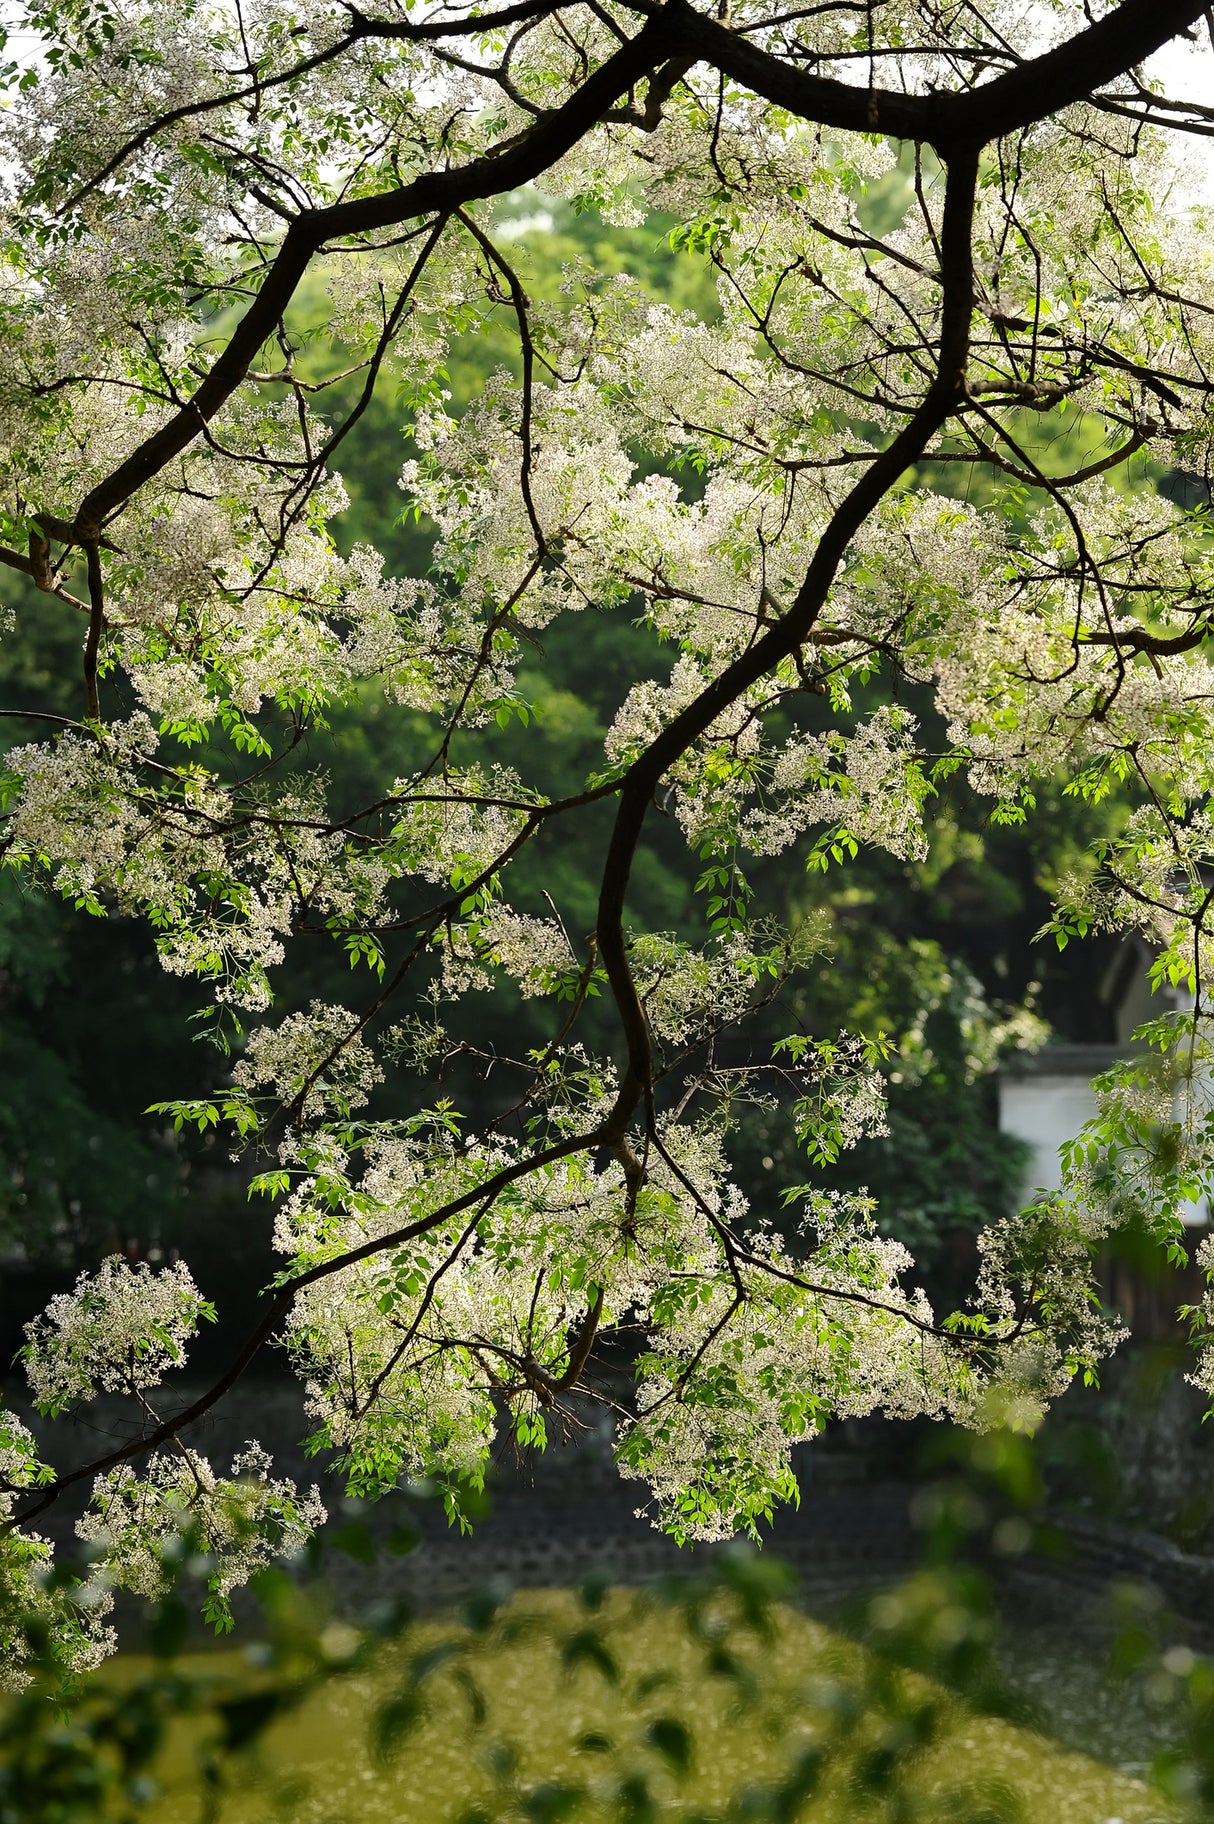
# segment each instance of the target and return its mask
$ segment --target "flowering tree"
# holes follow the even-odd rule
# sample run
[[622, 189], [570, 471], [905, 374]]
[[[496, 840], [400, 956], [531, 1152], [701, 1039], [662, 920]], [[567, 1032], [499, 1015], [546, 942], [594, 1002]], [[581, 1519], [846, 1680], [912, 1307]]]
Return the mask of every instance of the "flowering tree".
[[[49, 1416], [107, 1390], [128, 1395], [137, 1424], [87, 1468], [56, 1473], [14, 1418], [3, 1435], [3, 1540], [10, 1601], [35, 1599], [48, 1548], [28, 1524], [61, 1495], [92, 1488], [80, 1531], [101, 1553], [89, 1604], [56, 1602], [67, 1657], [97, 1657], [106, 1586], [156, 1593], [165, 1540], [192, 1527], [215, 1558], [211, 1612], [223, 1623], [228, 1589], [323, 1518], [253, 1447], [220, 1478], [188, 1432], [271, 1338], [288, 1348], [316, 1430], [360, 1496], [425, 1473], [458, 1505], [503, 1424], [534, 1448], [575, 1389], [613, 1408], [619, 1465], [659, 1523], [683, 1540], [749, 1529], [795, 1492], [789, 1449], [835, 1415], [874, 1411], [1025, 1424], [1122, 1334], [1094, 1297], [1092, 1250], [1118, 1224], [1141, 1223], [1169, 1249], [1212, 1163], [1203, 1082], [1214, 767], [1209, 515], [1123, 481], [1181, 468], [1210, 489], [1214, 269], [1182, 148], [1214, 111], [1164, 94], [1143, 60], [1207, 17], [1201, 0], [1125, 0], [1095, 20], [1086, 8], [724, 4], [713, 16], [679, 0], [524, 0], [493, 7], [56, 2], [25, 10], [37, 56], [6, 66], [0, 559], [83, 631], [78, 721], [36, 716], [3, 761], [3, 862], [94, 915], [112, 906], [148, 920], [166, 970], [202, 980], [216, 1037], [238, 1054], [221, 1097], [162, 1105], [175, 1118], [278, 1153], [254, 1187], [274, 1197], [282, 1271], [225, 1375], [184, 1410], [152, 1402], [208, 1308], [187, 1271], [102, 1265], [30, 1327], [24, 1366]], [[925, 856], [932, 798], [960, 774], [1000, 821], [1029, 817], [1042, 779], [1094, 801], [1123, 789], [1132, 810], [1062, 893], [1051, 929], [1060, 945], [1096, 926], [1150, 934], [1160, 980], [1189, 994], [1148, 1029], [1154, 1050], [1102, 1083], [1102, 1116], [1068, 1154], [1064, 1189], [986, 1234], [972, 1304], [936, 1314], [864, 1200], [788, 1186], [789, 1225], [757, 1223], [728, 1165], [728, 1127], [747, 1098], [782, 1103], [815, 1165], [882, 1123], [880, 1035], [793, 1033], [763, 1059], [738, 1035], [810, 950], [752, 903], [742, 867], [755, 854], [823, 870], [870, 846]], [[554, 800], [531, 783], [518, 661], [556, 617], [614, 608], [642, 618], [654, 644], [581, 791]], [[529, 298], [493, 204], [529, 183], [623, 225], [664, 210], [719, 280], [711, 322], [574, 267], [556, 304]], [[494, 1068], [511, 1090], [479, 1124], [443, 1099], [389, 1122], [360, 1114], [386, 1067], [439, 1059], [451, 1002], [501, 983], [550, 1007], [549, 1041]], [[373, 548], [335, 549], [342, 443], [390, 374], [413, 449], [399, 477], [406, 507], [437, 528], [425, 579], [391, 576]], [[307, 759], [308, 732], [372, 690], [433, 729], [428, 755], [361, 804], [335, 803]], [[517, 902], [511, 866], [549, 832], [607, 811], [596, 927], [588, 937]], [[703, 942], [629, 929], [629, 871], [655, 813], [675, 815], [701, 871]], [[302, 934], [333, 942], [370, 975], [364, 999], [274, 1017], [275, 970]], [[495, 316], [512, 320], [519, 355], [457, 419], [443, 386], [445, 350]], [[292, 307], [305, 282], [328, 298], [322, 377], [305, 357]], [[614, 1330], [636, 1375], [629, 1401], [598, 1382], [595, 1357]], [[905, 208], [879, 233], [868, 200], [895, 168], [907, 173]], [[490, 764], [477, 731], [513, 726], [517, 765]], [[937, 735], [898, 703], [900, 685], [935, 694]], [[608, 1047], [587, 1041], [591, 1003], [614, 1022]]]

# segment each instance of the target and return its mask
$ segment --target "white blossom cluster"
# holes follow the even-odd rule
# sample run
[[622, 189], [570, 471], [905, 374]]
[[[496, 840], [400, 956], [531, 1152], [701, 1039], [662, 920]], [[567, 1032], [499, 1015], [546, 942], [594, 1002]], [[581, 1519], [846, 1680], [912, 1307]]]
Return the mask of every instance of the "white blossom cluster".
[[1206, 1286], [1199, 1309], [1191, 1314], [1200, 1319], [1202, 1327], [1199, 1337], [1199, 1350], [1197, 1364], [1187, 1378], [1207, 1396], [1214, 1406], [1214, 1236], [1205, 1236], [1196, 1250], [1195, 1262], [1205, 1276]]
[[118, 1646], [115, 1631], [104, 1619], [113, 1605], [103, 1592], [81, 1591], [78, 1600], [50, 1585], [54, 1548], [49, 1540], [17, 1527], [0, 1538], [0, 1691], [14, 1693], [29, 1685], [37, 1674], [46, 1675], [47, 1656], [38, 1650], [39, 1637], [53, 1644], [54, 1659], [60, 1674], [70, 1681], [95, 1671]]
[[490, 869], [521, 828], [530, 794], [511, 770], [498, 766], [491, 769], [450, 770], [441, 789], [428, 791], [402, 779], [394, 782], [393, 795], [399, 802], [389, 841], [393, 859], [402, 858], [409, 871], [433, 883], [445, 883], [458, 873], [468, 880]]
[[90, 1600], [73, 1600], [73, 1592], [48, 1587], [54, 1552], [50, 1540], [11, 1523], [19, 1494], [54, 1475], [39, 1462], [35, 1441], [27, 1427], [9, 1411], [0, 1412], [0, 1517], [7, 1527], [0, 1541], [0, 1691], [15, 1692], [29, 1683], [39, 1662], [38, 1637], [54, 1644], [56, 1657], [64, 1673], [76, 1678], [95, 1669], [116, 1647], [115, 1631], [104, 1622], [113, 1602], [89, 1591]]
[[14, 1493], [35, 1483], [44, 1471], [38, 1459], [36, 1443], [28, 1428], [12, 1412], [0, 1411], [0, 1484], [3, 1488], [0, 1498], [0, 1510], [6, 1519], [12, 1513]]
[[695, 949], [667, 934], [649, 933], [635, 935], [629, 952], [640, 998], [653, 1033], [670, 1044], [682, 1045], [741, 1020], [753, 998], [754, 976], [748, 965], [757, 960], [742, 933], [732, 933], [701, 949]]
[[[932, 1332], [932, 1311], [921, 1292], [907, 1293], [898, 1282], [912, 1262], [903, 1247], [877, 1234], [866, 1200], [816, 1197], [806, 1219], [818, 1244], [808, 1261], [795, 1259], [771, 1237], [760, 1238], [749, 1257], [741, 1284], [718, 1262], [665, 1287], [646, 1313], [652, 1343], [642, 1363], [637, 1422], [620, 1441], [621, 1473], [649, 1483], [654, 1521], [682, 1539], [721, 1539], [770, 1517], [776, 1503], [796, 1497], [790, 1448], [817, 1435], [828, 1419], [883, 1411], [892, 1416], [945, 1415], [973, 1424], [994, 1422], [991, 1376]], [[1018, 1381], [1000, 1360], [1000, 1392]]]
[[184, 1261], [157, 1270], [144, 1261], [133, 1267], [119, 1256], [111, 1256], [95, 1274], [81, 1273], [72, 1292], [55, 1295], [43, 1315], [25, 1326], [26, 1341], [21, 1354], [32, 1395], [41, 1410], [52, 1414], [103, 1392], [136, 1392], [157, 1385], [167, 1370], [185, 1362], [185, 1343], [195, 1334], [200, 1320], [214, 1313], [201, 1296]]
[[740, 845], [757, 854], [778, 854], [813, 824], [842, 825], [855, 840], [881, 848], [901, 859], [924, 860], [928, 851], [921, 810], [925, 790], [914, 756], [915, 719], [902, 709], [885, 705], [848, 736], [795, 736], [771, 758], [767, 802], [743, 812], [738, 820]]
[[522, 915], [505, 907], [494, 907], [481, 923], [477, 935], [477, 947], [484, 946], [498, 967], [517, 982], [521, 993], [526, 997], [548, 993], [559, 978], [568, 975], [577, 962], [567, 935], [555, 921]]
[[279, 1025], [255, 1028], [247, 1037], [245, 1053], [231, 1073], [236, 1086], [249, 1093], [267, 1090], [277, 1103], [298, 1107], [301, 1114], [311, 1118], [331, 1112], [344, 1116], [364, 1105], [374, 1085], [382, 1080], [382, 1071], [370, 1046], [358, 1034], [358, 1018], [342, 1007], [313, 1001], [307, 1011], [287, 1016]]
[[794, 1110], [799, 1136], [823, 1157], [832, 1157], [857, 1145], [861, 1139], [888, 1134], [885, 1082], [879, 1070], [863, 1061], [860, 1045], [844, 1038], [828, 1059], [819, 1059], [810, 1089], [796, 1104]]
[[[621, 1255], [622, 1180], [618, 1169], [596, 1173], [576, 1158], [518, 1182], [474, 1238], [460, 1216], [444, 1221], [423, 1239], [371, 1257], [301, 1291], [289, 1320], [288, 1344], [324, 1440], [342, 1454], [353, 1490], [377, 1491], [405, 1472], [455, 1478], [482, 1473], [498, 1423], [495, 1393], [516, 1382], [526, 1405], [543, 1383], [529, 1384], [523, 1364], [534, 1359], [539, 1372], [559, 1378], [572, 1331], [585, 1316], [592, 1286], [605, 1287], [612, 1312], [627, 1303], [629, 1267]], [[450, 1144], [403, 1137], [380, 1140], [365, 1171], [337, 1202], [341, 1160], [329, 1152], [322, 1173], [305, 1182], [282, 1209], [275, 1238], [298, 1266], [329, 1258], [407, 1226], [477, 1184], [511, 1155], [460, 1152]]]
[[208, 1461], [184, 1446], [152, 1455], [141, 1475], [125, 1463], [95, 1479], [90, 1510], [78, 1523], [76, 1532], [97, 1554], [92, 1576], [103, 1585], [151, 1598], [163, 1596], [172, 1585], [174, 1553], [186, 1541], [215, 1561], [209, 1579], [208, 1615], [220, 1627], [230, 1624], [228, 1596], [271, 1560], [296, 1554], [328, 1516], [315, 1487], [302, 1497], [292, 1481], [270, 1476], [271, 1457], [254, 1442], [233, 1459], [229, 1477], [218, 1477]]

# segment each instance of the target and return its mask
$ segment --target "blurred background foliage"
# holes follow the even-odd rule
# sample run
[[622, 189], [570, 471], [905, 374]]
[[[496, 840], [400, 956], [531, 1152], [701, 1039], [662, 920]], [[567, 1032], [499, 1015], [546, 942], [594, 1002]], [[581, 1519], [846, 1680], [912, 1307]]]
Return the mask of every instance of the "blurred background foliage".
[[[724, 1549], [694, 1573], [626, 1590], [592, 1574], [571, 1590], [475, 1589], [456, 1610], [425, 1611], [403, 1597], [380, 1601], [356, 1623], [335, 1612], [319, 1554], [308, 1567], [261, 1573], [243, 1621], [244, 1650], [200, 1651], [185, 1606], [205, 1568], [184, 1536], [173, 1556], [174, 1588], [151, 1617], [144, 1653], [128, 1655], [82, 1688], [63, 1690], [50, 1671], [0, 1707], [0, 1824], [269, 1824], [272, 1818], [351, 1824], [658, 1824], [1020, 1824], [1193, 1824], [1214, 1814], [1214, 1670], [1133, 1586], [1123, 1587], [1087, 1645], [1086, 1679], [1008, 1647], [998, 1616], [1011, 1567], [1059, 1549], [1040, 1508], [1042, 1484], [1034, 1447], [1021, 1436], [941, 1436], [919, 1500], [921, 1564], [901, 1582], [855, 1595], [827, 1616], [804, 1603], [787, 1564], [751, 1550]], [[346, 1550], [371, 1562], [376, 1548], [365, 1528], [347, 1526]], [[408, 1553], [408, 1533], [398, 1529], [390, 1544]], [[1117, 1764], [1139, 1753], [1134, 1776]]]

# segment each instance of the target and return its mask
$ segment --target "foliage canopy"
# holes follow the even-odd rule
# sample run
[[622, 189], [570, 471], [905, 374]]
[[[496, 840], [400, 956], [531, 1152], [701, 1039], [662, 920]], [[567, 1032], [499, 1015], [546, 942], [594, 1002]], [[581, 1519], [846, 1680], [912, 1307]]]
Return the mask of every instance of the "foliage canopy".
[[[53, 1610], [69, 1661], [102, 1653], [107, 1587], [159, 1594], [167, 1545], [195, 1526], [216, 1556], [210, 1613], [223, 1626], [229, 1590], [319, 1522], [319, 1500], [277, 1477], [256, 1445], [218, 1476], [187, 1432], [273, 1336], [304, 1379], [316, 1433], [363, 1497], [420, 1473], [444, 1485], [455, 1518], [501, 1424], [536, 1448], [577, 1391], [612, 1407], [620, 1470], [680, 1539], [750, 1530], [796, 1492], [789, 1451], [832, 1416], [874, 1411], [1026, 1424], [1123, 1334], [1093, 1287], [1092, 1251], [1118, 1225], [1138, 1225], [1171, 1251], [1211, 1169], [1204, 992], [1211, 961], [1210, 371], [1214, 286], [1207, 222], [1182, 154], [1214, 112], [1163, 93], [1143, 60], [1207, 16], [1197, 0], [1127, 0], [1112, 9], [741, 4], [710, 15], [678, 0], [497, 7], [64, 3], [18, 14], [38, 56], [5, 65], [0, 552], [22, 613], [57, 612], [79, 626], [84, 659], [74, 711], [25, 703], [0, 776], [3, 863], [91, 916], [115, 907], [148, 921], [166, 971], [204, 983], [210, 1033], [231, 1063], [221, 1094], [160, 1104], [173, 1121], [276, 1153], [255, 1186], [274, 1200], [282, 1271], [225, 1375], [184, 1410], [148, 1398], [210, 1311], [183, 1265], [152, 1274], [107, 1261], [30, 1327], [25, 1368], [49, 1414], [121, 1388], [140, 1417], [136, 1431], [85, 1469], [56, 1473], [6, 1417], [4, 1553], [11, 1593]], [[987, 1230], [972, 1300], [937, 1313], [861, 1194], [827, 1193], [815, 1175], [883, 1121], [882, 1033], [791, 1030], [759, 1055], [746, 1026], [816, 954], [813, 923], [785, 928], [751, 888], [757, 859], [825, 873], [868, 851], [928, 857], [936, 801], [964, 785], [1013, 827], [1056, 789], [1094, 806], [1121, 792], [1130, 810], [1061, 884], [1050, 930], [1061, 946], [1095, 928], [1146, 933], [1172, 1000], [1068, 1157], [1063, 1191]], [[522, 674], [575, 615], [615, 617], [638, 670], [586, 775], [545, 778]], [[712, 280], [659, 300], [636, 275], [570, 258], [558, 289], [530, 287], [506, 220], [510, 198], [531, 184], [625, 233], [658, 217]], [[782, 1225], [756, 1220], [728, 1159], [729, 1130], [754, 1105], [787, 1121], [809, 1156]], [[703, 926], [696, 939], [632, 923], [629, 889], [662, 817], [689, 849]], [[410, 449], [362, 512], [364, 541], [338, 546], [343, 446], [390, 395]], [[28, 1524], [70, 1488], [88, 1485], [96, 1574], [79, 1607], [40, 1578], [50, 1550]], [[314, 734], [373, 699], [386, 706], [379, 775], [342, 798], [310, 755]], [[488, 1114], [432, 1093], [392, 1119], [363, 1112], [384, 1071], [425, 1070], [454, 1056], [497, 1086]], [[452, 1033], [455, 1003], [501, 989], [544, 1007], [544, 1041], [504, 1051]], [[275, 1012], [282, 967], [304, 940], [335, 946], [361, 991]], [[544, 893], [525, 859], [588, 827], [596, 847], [593, 929], [557, 869]], [[472, 398], [450, 397], [450, 350], [485, 337], [504, 350]], [[398, 481], [405, 513], [435, 529], [427, 573], [405, 574], [394, 506]], [[1191, 479], [1180, 506], [1147, 483], [1176, 469]]]

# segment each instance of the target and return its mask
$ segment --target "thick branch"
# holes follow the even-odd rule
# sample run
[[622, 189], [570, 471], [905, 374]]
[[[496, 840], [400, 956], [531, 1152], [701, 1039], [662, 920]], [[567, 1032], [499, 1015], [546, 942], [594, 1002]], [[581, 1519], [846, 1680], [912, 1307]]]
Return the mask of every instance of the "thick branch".
[[522, 0], [495, 13], [462, 19], [415, 21], [369, 20], [353, 6], [347, 6], [352, 22], [350, 29], [339, 39], [296, 64], [273, 75], [257, 76], [246, 84], [164, 111], [129, 138], [100, 169], [71, 193], [62, 206], [65, 211], [74, 208], [102, 186], [132, 156], [173, 125], [252, 99], [259, 103], [268, 92], [291, 83], [335, 60], [357, 43], [366, 39], [433, 42], [444, 38], [485, 34], [489, 31], [536, 18], [557, 10], [553, 0]]
[[913, 95], [874, 87], [863, 88], [803, 72], [695, 11], [683, 0], [670, 0], [684, 21], [681, 35], [701, 59], [764, 98], [822, 126], [926, 142], [945, 154], [966, 142], [988, 143], [1087, 97], [1134, 66], [1199, 19], [1206, 11], [1202, 0], [1127, 0], [1095, 24], [1054, 49], [970, 90]]

